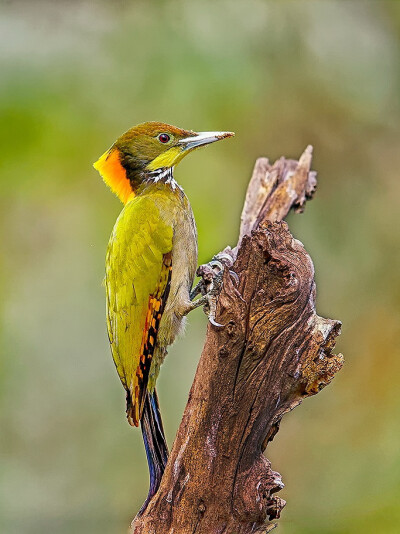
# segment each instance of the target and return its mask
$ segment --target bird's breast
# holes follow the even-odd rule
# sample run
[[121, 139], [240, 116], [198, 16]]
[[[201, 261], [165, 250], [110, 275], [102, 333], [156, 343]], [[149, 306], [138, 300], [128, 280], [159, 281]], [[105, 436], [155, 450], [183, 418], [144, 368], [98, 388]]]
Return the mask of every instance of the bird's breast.
[[162, 346], [170, 345], [183, 329], [184, 325], [184, 319], [180, 313], [190, 301], [190, 294], [197, 266], [197, 230], [191, 206], [186, 196], [181, 191], [177, 193], [172, 193], [167, 200], [165, 196], [161, 202], [160, 209], [161, 216], [166, 218], [173, 226], [173, 238], [171, 284], [169, 293], [160, 326], [158, 338], [158, 343]]

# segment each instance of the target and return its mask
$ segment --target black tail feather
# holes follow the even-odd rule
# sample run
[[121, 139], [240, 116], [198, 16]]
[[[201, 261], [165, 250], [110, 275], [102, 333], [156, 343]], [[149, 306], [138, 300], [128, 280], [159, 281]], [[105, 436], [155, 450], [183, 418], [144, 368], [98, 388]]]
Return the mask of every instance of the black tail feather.
[[157, 395], [155, 391], [151, 394], [147, 391], [144, 404], [141, 421], [141, 426], [145, 449], [149, 468], [150, 480], [150, 486], [148, 495], [139, 513], [140, 514], [146, 509], [147, 505], [158, 489], [168, 458], [168, 449], [164, 433]]

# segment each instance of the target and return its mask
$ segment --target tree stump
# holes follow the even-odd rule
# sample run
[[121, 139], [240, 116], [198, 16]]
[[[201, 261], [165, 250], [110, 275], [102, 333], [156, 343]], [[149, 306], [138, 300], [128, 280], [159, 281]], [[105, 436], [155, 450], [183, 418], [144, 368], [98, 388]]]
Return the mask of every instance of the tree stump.
[[271, 166], [265, 157], [257, 160], [247, 193], [243, 210], [238, 245], [233, 249], [227, 248], [219, 258], [232, 258], [223, 274], [223, 285], [218, 301], [216, 318], [222, 328], [209, 324], [205, 343], [186, 407], [159, 490], [142, 515], [135, 518], [131, 525], [131, 534], [229, 534], [266, 533], [273, 529], [286, 502], [275, 494], [284, 487], [280, 474], [273, 471], [263, 452], [277, 432], [282, 416], [302, 402], [305, 397], [315, 394], [330, 382], [343, 363], [343, 357], [332, 353], [341, 322], [320, 317], [315, 312], [315, 288], [313, 263], [301, 242], [293, 238], [284, 219], [291, 208], [301, 212], [307, 199], [311, 198], [316, 186], [316, 174], [310, 170], [313, 147], [307, 147], [299, 161], [280, 159]]

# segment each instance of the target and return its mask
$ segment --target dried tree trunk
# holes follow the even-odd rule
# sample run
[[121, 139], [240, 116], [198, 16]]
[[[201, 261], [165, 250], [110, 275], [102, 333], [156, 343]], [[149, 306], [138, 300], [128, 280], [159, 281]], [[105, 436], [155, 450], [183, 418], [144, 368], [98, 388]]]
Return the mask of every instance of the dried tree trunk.
[[340, 332], [340, 322], [319, 317], [315, 310], [315, 288], [313, 264], [302, 244], [291, 235], [283, 219], [291, 208], [301, 212], [307, 198], [311, 198], [316, 186], [315, 173], [310, 171], [312, 148], [308, 147], [298, 162], [282, 158], [271, 166], [265, 157], [257, 160], [243, 209], [239, 242], [235, 249], [225, 249], [235, 261], [230, 268], [237, 276], [233, 275], [226, 268], [217, 309], [217, 320], [223, 327], [208, 326], [207, 337], [186, 407], [159, 490], [142, 515], [135, 518], [131, 526], [131, 534], [237, 534], [269, 532], [276, 524], [270, 521], [278, 518], [285, 502], [274, 494], [283, 487], [280, 474], [273, 471], [263, 452], [278, 430], [282, 416], [299, 404], [306, 397], [316, 393], [330, 382], [343, 363], [342, 355], [331, 354], [337, 336]]

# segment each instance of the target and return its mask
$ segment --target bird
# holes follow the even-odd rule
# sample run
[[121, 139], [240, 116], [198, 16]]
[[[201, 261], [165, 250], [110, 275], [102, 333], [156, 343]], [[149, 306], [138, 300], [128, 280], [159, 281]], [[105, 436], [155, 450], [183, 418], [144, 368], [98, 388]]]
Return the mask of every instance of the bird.
[[198, 148], [232, 136], [234, 132], [197, 132], [180, 128], [161, 122], [147, 122], [132, 127], [117, 139], [112, 145], [93, 165], [106, 183], [124, 205], [112, 231], [106, 254], [106, 273], [105, 278], [107, 327], [112, 356], [121, 382], [126, 392], [126, 413], [129, 424], [136, 427], [140, 424], [149, 468], [150, 488], [142, 512], [157, 491], [168, 459], [168, 450], [155, 386], [161, 365], [167, 353], [167, 349], [184, 329], [186, 315], [193, 309], [209, 302], [206, 295], [196, 300], [190, 297], [197, 266], [197, 229], [191, 206], [182, 188], [174, 179], [174, 168], [184, 157]]

